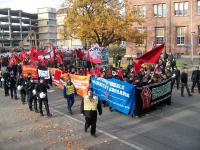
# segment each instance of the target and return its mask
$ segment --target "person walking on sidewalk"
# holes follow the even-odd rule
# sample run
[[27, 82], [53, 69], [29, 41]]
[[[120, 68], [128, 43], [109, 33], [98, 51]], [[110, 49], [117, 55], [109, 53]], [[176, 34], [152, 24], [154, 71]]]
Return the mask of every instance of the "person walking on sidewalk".
[[76, 90], [74, 85], [71, 81], [70, 77], [68, 77], [66, 83], [64, 87], [63, 94], [64, 94], [64, 98], [68, 99], [67, 100], [67, 105], [68, 111], [71, 115], [72, 113], [72, 107], [74, 103], [74, 99], [76, 94]]
[[87, 130], [91, 125], [91, 128], [90, 132], [91, 136], [97, 137], [96, 136], [96, 129], [97, 115], [97, 111], [98, 111], [100, 116], [102, 113], [102, 109], [100, 101], [98, 100], [98, 96], [94, 96], [93, 94], [93, 90], [89, 88], [88, 93], [86, 96], [85, 95], [81, 103], [81, 114], [85, 116], [85, 132], [87, 132]]
[[192, 96], [189, 90], [188, 83], [188, 74], [186, 68], [184, 68], [184, 70], [181, 74], [181, 96], [184, 97], [184, 86], [186, 88], [188, 95], [188, 96]]
[[200, 73], [199, 66], [198, 66], [195, 68], [197, 69], [192, 72], [192, 78], [191, 76], [192, 83], [191, 92], [193, 93], [194, 92], [194, 88], [196, 85], [197, 84], [198, 91], [200, 94]]

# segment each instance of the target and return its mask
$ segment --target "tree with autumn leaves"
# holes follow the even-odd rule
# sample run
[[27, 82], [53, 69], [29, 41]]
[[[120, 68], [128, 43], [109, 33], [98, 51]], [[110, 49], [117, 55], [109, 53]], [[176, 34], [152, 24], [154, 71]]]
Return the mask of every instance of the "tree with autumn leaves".
[[138, 31], [134, 25], [142, 24], [143, 20], [135, 14], [133, 8], [129, 9], [126, 8], [125, 12], [123, 12], [124, 4], [115, 0], [66, 0], [64, 4], [67, 4], [67, 15], [65, 18], [64, 24], [65, 28], [60, 33], [65, 37], [78, 38], [82, 41], [86, 41], [92, 43], [98, 43], [100, 46], [105, 47], [109, 46], [111, 44], [120, 43], [121, 41], [136, 42], [145, 36], [145, 34]]

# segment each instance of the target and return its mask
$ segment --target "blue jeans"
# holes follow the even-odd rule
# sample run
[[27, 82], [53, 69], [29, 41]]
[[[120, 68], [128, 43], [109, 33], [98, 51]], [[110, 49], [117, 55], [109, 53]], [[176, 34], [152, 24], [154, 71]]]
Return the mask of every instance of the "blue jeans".
[[67, 98], [67, 108], [69, 113], [72, 113], [72, 109], [71, 109], [74, 103], [74, 96], [67, 96], [66, 100]]

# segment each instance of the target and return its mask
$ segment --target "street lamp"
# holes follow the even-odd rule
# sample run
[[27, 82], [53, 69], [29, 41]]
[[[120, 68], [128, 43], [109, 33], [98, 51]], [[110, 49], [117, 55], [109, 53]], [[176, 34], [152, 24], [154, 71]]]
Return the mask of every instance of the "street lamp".
[[194, 46], [193, 41], [193, 37], [195, 33], [196, 32], [191, 32], [191, 62], [193, 65], [194, 53], [194, 47], [193, 44]]

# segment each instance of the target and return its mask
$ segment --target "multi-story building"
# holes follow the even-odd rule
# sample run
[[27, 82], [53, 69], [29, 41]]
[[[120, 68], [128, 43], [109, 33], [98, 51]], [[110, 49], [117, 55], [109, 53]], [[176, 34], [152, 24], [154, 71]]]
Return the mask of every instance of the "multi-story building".
[[56, 24], [56, 9], [54, 8], [50, 8], [46, 7], [44, 8], [38, 8], [38, 22], [39, 36], [40, 46], [43, 46], [45, 44], [50, 43], [54, 46], [56, 46], [57, 37]]
[[200, 0], [139, 0], [141, 1], [135, 0], [128, 0], [126, 4], [128, 8], [134, 9], [137, 15], [141, 16], [145, 21], [142, 25], [134, 25], [142, 32], [147, 32], [147, 37], [139, 43], [131, 43], [127, 42], [126, 47], [127, 48], [126, 52], [126, 56], [132, 56], [140, 53], [140, 54], [150, 49], [157, 44], [166, 43], [166, 50], [174, 54], [184, 54], [192, 56], [200, 53]]
[[66, 7], [62, 7], [58, 9], [56, 17], [57, 19], [57, 46], [59, 47], [72, 49], [74, 48], [78, 48], [82, 47], [82, 43], [81, 40], [73, 38], [71, 38], [67, 36], [66, 37], [65, 31], [66, 33], [66, 28], [67, 28], [64, 24], [64, 20], [67, 15], [67, 11]]
[[[35, 35], [37, 32], [37, 14], [32, 14], [24, 12], [20, 10], [12, 10], [9, 8], [3, 8], [5, 9], [0, 9], [0, 46], [5, 47], [9, 47], [20, 46], [20, 42], [23, 42], [25, 38], [27, 42], [28, 40], [32, 45], [34, 42], [34, 46], [37, 42], [35, 37], [34, 41], [31, 36], [34, 31]], [[27, 37], [28, 35], [28, 39]]]

